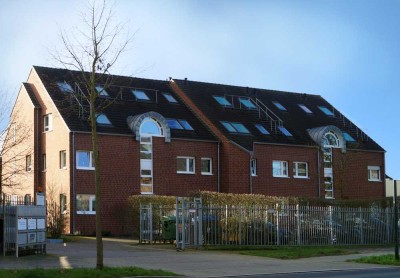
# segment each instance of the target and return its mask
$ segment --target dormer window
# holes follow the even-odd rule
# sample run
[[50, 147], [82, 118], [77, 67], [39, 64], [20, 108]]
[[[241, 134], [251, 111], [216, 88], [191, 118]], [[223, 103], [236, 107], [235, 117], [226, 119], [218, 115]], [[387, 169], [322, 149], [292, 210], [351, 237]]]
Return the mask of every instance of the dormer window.
[[266, 135], [270, 134], [263, 125], [259, 124], [255, 124], [255, 127], [259, 130], [261, 134]]
[[289, 137], [293, 136], [285, 127], [281, 126], [278, 127], [279, 129], [285, 136]]
[[72, 93], [73, 91], [73, 90], [70, 84], [64, 81], [65, 82], [57, 82], [57, 84], [60, 90], [64, 93]]
[[287, 109], [280, 103], [276, 101], [271, 102], [280, 110], [283, 111], [287, 111]]
[[325, 115], [330, 116], [334, 116], [333, 112], [331, 110], [324, 106], [318, 106], [318, 107]]
[[98, 114], [95, 116], [97, 116], [96, 120], [97, 124], [106, 125], [111, 125], [111, 123], [107, 116], [103, 113], [102, 114]]
[[144, 91], [140, 90], [132, 90], [133, 95], [135, 96], [136, 100], [143, 101], [150, 101], [150, 99]]
[[298, 105], [305, 113], [309, 114], [313, 114], [313, 113], [308, 107], [303, 104], [298, 104]]
[[242, 106], [243, 105], [245, 108], [250, 109], [256, 109], [256, 107], [254, 103], [252, 102], [250, 98], [242, 97], [240, 97], [239, 100]]
[[221, 96], [213, 96], [214, 99], [222, 106], [231, 107], [232, 105], [225, 97]]
[[173, 103], [178, 103], [178, 102], [171, 94], [167, 93], [163, 93], [163, 95], [166, 99], [168, 102]]
[[109, 96], [108, 92], [104, 89], [104, 87], [98, 85], [98, 86], [95, 87], [96, 90], [99, 95], [99, 96], [108, 97], [109, 97]]
[[340, 141], [338, 137], [335, 133], [331, 132], [327, 132], [324, 137], [323, 142], [323, 146], [326, 147], [339, 147], [340, 145]]

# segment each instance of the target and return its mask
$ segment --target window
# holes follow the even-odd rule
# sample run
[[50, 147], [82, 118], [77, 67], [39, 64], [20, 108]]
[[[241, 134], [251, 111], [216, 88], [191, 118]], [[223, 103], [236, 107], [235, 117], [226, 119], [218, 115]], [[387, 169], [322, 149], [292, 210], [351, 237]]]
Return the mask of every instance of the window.
[[343, 138], [344, 136], [345, 141], [350, 142], [355, 142], [355, 140], [351, 135], [346, 132], [342, 132], [343, 134]]
[[65, 214], [67, 211], [67, 198], [65, 194], [60, 194], [60, 214]]
[[132, 90], [132, 92], [136, 98], [136, 100], [149, 101], [150, 99], [144, 91], [140, 90]]
[[257, 176], [257, 172], [256, 161], [257, 163], [256, 159], [251, 159], [250, 162], [250, 168], [251, 176]]
[[94, 170], [93, 153], [92, 151], [77, 151], [76, 154], [76, 165], [77, 169], [92, 170]]
[[42, 171], [46, 171], [47, 167], [46, 162], [47, 164], [46, 159], [46, 154], [43, 154], [42, 157]]
[[193, 130], [193, 129], [189, 123], [185, 120], [179, 119], [180, 120], [172, 119], [167, 119], [167, 122], [170, 127], [170, 128], [174, 129], [178, 129]]
[[159, 135], [159, 136], [163, 135], [163, 130], [159, 124], [158, 123], [158, 122], [151, 118], [147, 118], [145, 119], [144, 119], [140, 127], [140, 134], [143, 135]]
[[96, 90], [99, 95], [99, 96], [108, 97], [109, 97], [109, 96], [108, 92], [104, 89], [104, 87], [98, 85], [98, 86], [95, 87]]
[[225, 97], [221, 96], [213, 96], [214, 99], [222, 106], [232, 106], [232, 105]]
[[32, 170], [32, 166], [31, 155], [27, 155], [26, 158], [26, 171], [29, 172]]
[[47, 114], [43, 116], [44, 130], [44, 132], [52, 131], [52, 114]]
[[250, 98], [246, 98], [240, 97], [239, 99], [240, 103], [248, 109], [256, 109], [256, 107], [254, 103], [252, 102]]
[[221, 121], [221, 124], [230, 132], [235, 132], [244, 134], [248, 134], [250, 133], [248, 129], [241, 123], [233, 122], [227, 122]]
[[293, 172], [293, 176], [296, 178], [308, 178], [308, 163], [306, 162], [294, 162]]
[[270, 134], [263, 125], [259, 124], [255, 124], [256, 127], [260, 132], [261, 133], [265, 135], [266, 135]]
[[327, 132], [324, 137], [323, 140], [323, 146], [326, 147], [338, 147], [340, 146], [340, 142], [338, 137], [335, 133], [331, 132]]
[[212, 175], [212, 159], [210, 158], [201, 158], [201, 174], [204, 175]]
[[289, 137], [293, 135], [286, 129], [286, 128], [282, 126], [278, 126], [279, 129], [284, 135]]
[[305, 113], [309, 114], [313, 114], [313, 113], [308, 107], [303, 104], [298, 104], [298, 105]]
[[177, 157], [177, 173], [194, 174], [195, 172], [195, 161], [194, 157]]
[[95, 195], [84, 195], [78, 194], [76, 197], [76, 206], [77, 214], [94, 214], [96, 213], [95, 208]]
[[288, 177], [288, 162], [286, 161], [273, 161], [273, 176], [276, 177]]
[[381, 176], [380, 167], [378, 166], [368, 166], [368, 181], [381, 181]]
[[173, 103], [178, 103], [178, 102], [171, 94], [167, 93], [163, 93], [163, 95], [167, 100], [168, 102]]
[[107, 116], [103, 113], [99, 114], [96, 114], [96, 120], [97, 124], [104, 125], [111, 125], [111, 123]]
[[326, 107], [324, 106], [318, 106], [318, 107], [325, 115], [330, 116], [334, 116], [333, 112]]
[[66, 152], [67, 151], [64, 150], [60, 151], [59, 156], [59, 165], [60, 169], [65, 169], [67, 168], [66, 159]]
[[286, 111], [287, 109], [280, 103], [276, 101], [271, 102], [280, 110], [282, 111]]
[[70, 84], [64, 81], [65, 82], [57, 82], [57, 84], [60, 90], [65, 93], [72, 93], [73, 91], [73, 90]]

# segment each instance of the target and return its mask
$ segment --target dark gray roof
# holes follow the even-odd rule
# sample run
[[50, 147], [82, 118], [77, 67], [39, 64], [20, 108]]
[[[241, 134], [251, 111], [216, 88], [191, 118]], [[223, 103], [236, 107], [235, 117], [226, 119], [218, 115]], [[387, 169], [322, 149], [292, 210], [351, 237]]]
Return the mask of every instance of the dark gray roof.
[[30, 99], [31, 99], [32, 103], [33, 104], [35, 108], [41, 108], [40, 104], [37, 99], [35, 95], [31, 86], [31, 84], [27, 83], [23, 83], [23, 85], [27, 92]]
[[[104, 133], [121, 134], [133, 134], [127, 123], [128, 116], [136, 116], [151, 111], [157, 112], [165, 118], [184, 119], [193, 127], [194, 131], [171, 129], [171, 138], [193, 139], [217, 141], [217, 139], [188, 108], [184, 105], [176, 94], [170, 89], [168, 81], [164, 81], [129, 77], [106, 75], [102, 80], [99, 85], [107, 84], [111, 79], [113, 84], [105, 88], [110, 97], [98, 97], [98, 106], [106, 106], [104, 113], [112, 123], [112, 126], [98, 125], [98, 132]], [[77, 99], [71, 94], [62, 92], [58, 87], [57, 82], [67, 82], [75, 89], [77, 89], [76, 83], [83, 91], [84, 88], [81, 82], [82, 76], [81, 72], [74, 71], [63, 69], [59, 69], [33, 66], [61, 114], [69, 128], [74, 131], [90, 132], [90, 126], [87, 120], [88, 110], [88, 105], [82, 100]], [[137, 89], [144, 90], [149, 97], [151, 101], [137, 101], [130, 90]], [[165, 92], [171, 94], [174, 98], [178, 100], [178, 103], [169, 103], [162, 94]]]
[[[174, 79], [174, 81], [204, 114], [230, 139], [248, 150], [252, 150], [255, 142], [282, 144], [307, 145], [316, 145], [315, 141], [310, 137], [308, 130], [320, 127], [335, 126], [355, 139], [355, 142], [347, 142], [347, 148], [385, 151], [377, 143], [364, 133], [357, 126], [344, 116], [329, 103], [319, 95], [303, 94], [244, 87]], [[240, 122], [249, 130], [251, 134], [243, 134], [228, 132], [221, 123], [221, 121]], [[239, 101], [240, 97], [250, 98], [258, 109], [246, 109]], [[228, 101], [233, 104], [229, 107], [222, 107], [212, 96], [225, 96]], [[261, 134], [255, 126], [256, 123], [262, 124], [270, 134], [266, 135]], [[294, 136], [285, 136], [276, 126], [282, 125]], [[323, 106], [332, 111], [333, 116], [327, 116], [318, 106]], [[273, 102], [278, 102], [285, 107], [285, 111], [278, 109]], [[304, 104], [312, 113], [306, 113], [298, 104]]]

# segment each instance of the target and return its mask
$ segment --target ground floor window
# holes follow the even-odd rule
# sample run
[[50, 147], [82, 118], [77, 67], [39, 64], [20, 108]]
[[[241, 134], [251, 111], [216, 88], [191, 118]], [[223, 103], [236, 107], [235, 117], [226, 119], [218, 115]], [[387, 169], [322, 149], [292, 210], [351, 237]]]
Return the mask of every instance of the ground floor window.
[[293, 176], [296, 178], [308, 178], [308, 163], [306, 162], [294, 162], [293, 169]]
[[276, 177], [288, 177], [288, 162], [286, 161], [275, 161], [274, 159], [273, 164], [273, 176]]
[[192, 174], [196, 173], [195, 172], [195, 161], [194, 157], [177, 157], [177, 173]]
[[381, 181], [381, 176], [380, 167], [378, 166], [368, 166], [368, 180], [371, 181]]
[[76, 208], [77, 214], [94, 214], [96, 213], [95, 208], [95, 195], [82, 194], [78, 194], [76, 197]]
[[204, 175], [212, 175], [212, 159], [210, 158], [201, 158], [201, 174]]

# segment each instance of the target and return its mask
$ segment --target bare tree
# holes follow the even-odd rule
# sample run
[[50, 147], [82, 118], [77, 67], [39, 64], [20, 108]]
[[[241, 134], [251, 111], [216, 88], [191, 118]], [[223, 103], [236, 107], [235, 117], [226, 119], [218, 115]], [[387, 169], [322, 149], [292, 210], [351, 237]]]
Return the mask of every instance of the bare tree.
[[0, 193], [10, 193], [16, 190], [24, 190], [24, 177], [32, 173], [31, 172], [33, 161], [32, 156], [32, 149], [30, 145], [33, 130], [29, 122], [23, 118], [23, 113], [19, 113], [22, 108], [16, 104], [12, 110], [11, 98], [1, 94], [0, 99]]
[[92, 1], [88, 3], [86, 13], [82, 14], [82, 27], [75, 28], [75, 32], [67, 33], [62, 30], [60, 34], [63, 45], [63, 51], [55, 51], [53, 58], [67, 68], [76, 70], [80, 72], [80, 78], [84, 89], [73, 93], [79, 94], [79, 98], [84, 99], [89, 105], [88, 122], [90, 123], [93, 154], [93, 159], [95, 168], [96, 228], [96, 239], [97, 255], [96, 268], [103, 269], [103, 253], [101, 211], [102, 198], [101, 193], [101, 178], [100, 180], [101, 167], [99, 159], [99, 153], [98, 138], [96, 126], [97, 116], [105, 109], [106, 105], [99, 105], [98, 98], [100, 93], [96, 89], [96, 85], [101, 82], [106, 86], [113, 82], [108, 72], [115, 64], [122, 53], [126, 51], [132, 37], [124, 33], [124, 24], [114, 24], [113, 7], [108, 6], [105, 0], [101, 2]]

